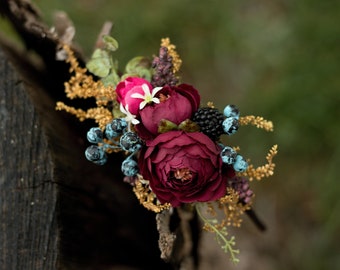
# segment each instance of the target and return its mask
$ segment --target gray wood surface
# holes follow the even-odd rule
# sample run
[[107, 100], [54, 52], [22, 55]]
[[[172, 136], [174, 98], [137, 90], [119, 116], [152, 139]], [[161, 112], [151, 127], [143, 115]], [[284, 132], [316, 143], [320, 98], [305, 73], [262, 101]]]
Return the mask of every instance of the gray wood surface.
[[2, 51], [0, 51], [0, 136], [1, 140], [0, 149], [0, 263], [0, 269], [55, 269], [57, 258], [57, 237], [56, 208], [57, 192], [56, 185], [52, 184], [53, 174], [52, 158], [48, 147], [47, 138], [43, 130], [39, 116], [25, 89], [23, 83]]

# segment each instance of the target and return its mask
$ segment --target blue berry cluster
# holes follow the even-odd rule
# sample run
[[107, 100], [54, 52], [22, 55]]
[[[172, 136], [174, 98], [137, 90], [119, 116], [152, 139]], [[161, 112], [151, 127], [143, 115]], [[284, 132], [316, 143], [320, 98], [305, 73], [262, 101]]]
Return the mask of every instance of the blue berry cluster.
[[[94, 127], [90, 129], [87, 133], [87, 138], [89, 142], [95, 144], [88, 147], [85, 152], [85, 157], [90, 161], [98, 165], [103, 165], [107, 162], [107, 158], [106, 149], [120, 149], [129, 152], [130, 154], [122, 163], [121, 170], [125, 176], [135, 176], [139, 170], [137, 162], [132, 158], [142, 147], [143, 142], [137, 135], [137, 134], [128, 130], [128, 125], [125, 119], [121, 118], [113, 119], [109, 124], [106, 125], [104, 132], [98, 127]], [[104, 133], [106, 137], [110, 143], [106, 143], [104, 140]]]
[[[248, 162], [231, 147], [229, 146], [222, 146], [221, 156], [223, 163], [233, 166], [234, 170], [238, 172], [242, 172], [246, 170], [248, 166]], [[238, 122], [240, 114], [238, 108], [234, 105], [228, 105], [224, 108], [223, 113], [226, 118], [224, 120], [222, 124], [224, 132], [228, 135], [231, 135], [236, 133], [238, 129], [239, 125], [239, 122]]]
[[229, 146], [223, 146], [223, 148], [220, 154], [222, 159], [223, 163], [233, 166], [234, 170], [238, 172], [242, 172], [246, 170], [248, 166], [248, 162], [231, 147]]
[[226, 118], [225, 119], [222, 124], [223, 129], [224, 131], [227, 135], [231, 135], [236, 133], [239, 127], [238, 119], [239, 119], [240, 114], [238, 108], [234, 105], [227, 105], [224, 109], [223, 113]]

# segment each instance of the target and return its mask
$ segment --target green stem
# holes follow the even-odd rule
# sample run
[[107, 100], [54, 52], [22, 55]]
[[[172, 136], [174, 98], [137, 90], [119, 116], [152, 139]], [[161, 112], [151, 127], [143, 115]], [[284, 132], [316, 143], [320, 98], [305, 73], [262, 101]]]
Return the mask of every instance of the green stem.
[[199, 217], [203, 220], [203, 222], [209, 226], [214, 232], [215, 233], [217, 238], [219, 237], [225, 244], [224, 248], [225, 252], [229, 252], [232, 260], [234, 264], [235, 263], [239, 262], [239, 260], [240, 259], [236, 258], [235, 254], [239, 253], [239, 250], [237, 250], [233, 249], [232, 245], [235, 243], [232, 237], [230, 240], [226, 239], [225, 235], [218, 229], [213, 225], [211, 221], [202, 214], [199, 203], [196, 203], [195, 206], [197, 212]]

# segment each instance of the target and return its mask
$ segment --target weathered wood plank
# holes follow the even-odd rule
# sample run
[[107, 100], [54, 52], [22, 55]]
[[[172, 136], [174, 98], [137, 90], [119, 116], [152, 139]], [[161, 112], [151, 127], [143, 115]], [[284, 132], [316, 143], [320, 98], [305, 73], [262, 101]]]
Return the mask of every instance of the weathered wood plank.
[[57, 236], [56, 209], [57, 192], [56, 187], [52, 182], [53, 176], [52, 156], [48, 148], [47, 138], [44, 132], [38, 115], [20, 79], [2, 51], [0, 51], [0, 136], [1, 140], [0, 149], [0, 222], [1, 226], [0, 239], [0, 269], [56, 269], [57, 255]]

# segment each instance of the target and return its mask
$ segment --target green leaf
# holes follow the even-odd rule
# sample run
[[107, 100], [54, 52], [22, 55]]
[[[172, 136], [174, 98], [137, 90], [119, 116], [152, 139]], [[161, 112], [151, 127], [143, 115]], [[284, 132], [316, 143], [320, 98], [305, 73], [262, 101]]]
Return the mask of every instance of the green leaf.
[[126, 115], [121, 112], [120, 109], [120, 105], [117, 101], [113, 101], [113, 106], [112, 113], [115, 118], [124, 118]]
[[200, 127], [194, 122], [189, 119], [187, 119], [185, 120], [179, 124], [178, 129], [188, 132], [196, 132], [200, 130]]
[[146, 79], [146, 80], [150, 81], [151, 79], [152, 74], [151, 63], [149, 59], [143, 56], [137, 56], [130, 60], [127, 64], [125, 69], [126, 71], [126, 77], [131, 76], [135, 76]]
[[163, 133], [173, 130], [177, 130], [178, 128], [176, 124], [168, 120], [164, 119], [162, 119], [159, 123], [158, 127], [158, 131], [159, 133]]
[[114, 71], [112, 71], [109, 75], [101, 79], [102, 83], [105, 85], [103, 86], [109, 86], [109, 85], [114, 87], [114, 89], [119, 82], [120, 82], [120, 78], [116, 72]]
[[104, 35], [103, 38], [103, 42], [105, 43], [106, 49], [112, 52], [116, 51], [118, 49], [119, 45], [118, 46], [118, 41], [112, 37], [108, 35]]
[[96, 49], [92, 55], [91, 59], [86, 65], [87, 69], [93, 74], [102, 78], [107, 76], [110, 72], [111, 67], [111, 63], [109, 54], [105, 51], [101, 49]]

